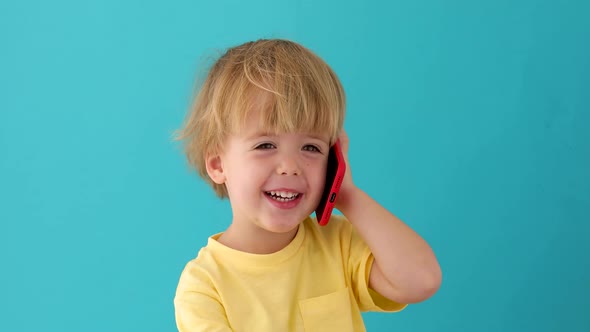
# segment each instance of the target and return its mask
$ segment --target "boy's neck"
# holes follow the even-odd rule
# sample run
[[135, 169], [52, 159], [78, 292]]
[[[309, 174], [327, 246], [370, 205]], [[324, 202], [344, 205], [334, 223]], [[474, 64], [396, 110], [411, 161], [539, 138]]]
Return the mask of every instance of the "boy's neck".
[[216, 240], [220, 243], [230, 248], [240, 251], [255, 254], [269, 254], [277, 252], [285, 248], [295, 237], [298, 231], [299, 226], [289, 232], [283, 233], [274, 233], [255, 227], [241, 227], [238, 224], [232, 223], [222, 235]]

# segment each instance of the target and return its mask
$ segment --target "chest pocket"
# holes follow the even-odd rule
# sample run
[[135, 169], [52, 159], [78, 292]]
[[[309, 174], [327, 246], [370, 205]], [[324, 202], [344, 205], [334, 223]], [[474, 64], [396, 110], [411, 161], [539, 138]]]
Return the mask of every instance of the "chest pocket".
[[299, 305], [303, 320], [304, 328], [306, 332], [326, 332], [333, 331], [344, 332], [353, 331], [353, 326], [351, 312], [350, 296], [347, 287], [339, 291], [325, 295], [300, 301]]

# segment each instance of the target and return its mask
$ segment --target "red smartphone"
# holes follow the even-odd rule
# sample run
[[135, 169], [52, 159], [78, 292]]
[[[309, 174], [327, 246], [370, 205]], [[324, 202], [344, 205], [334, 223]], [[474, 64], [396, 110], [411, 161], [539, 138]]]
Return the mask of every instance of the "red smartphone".
[[346, 167], [339, 140], [330, 148], [329, 153], [324, 191], [318, 206], [315, 211], [316, 217], [319, 225], [323, 226], [327, 224], [332, 213], [338, 193], [344, 177]]

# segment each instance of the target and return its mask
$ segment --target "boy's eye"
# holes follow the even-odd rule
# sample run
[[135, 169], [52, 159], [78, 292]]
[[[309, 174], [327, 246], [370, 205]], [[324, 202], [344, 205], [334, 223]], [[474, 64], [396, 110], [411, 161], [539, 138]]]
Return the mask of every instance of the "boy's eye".
[[320, 149], [317, 147], [313, 145], [305, 145], [303, 148], [303, 150], [313, 152], [320, 152]]
[[268, 149], [272, 149], [276, 147], [271, 143], [263, 143], [258, 145], [257, 145], [255, 149], [263, 149], [261, 150]]

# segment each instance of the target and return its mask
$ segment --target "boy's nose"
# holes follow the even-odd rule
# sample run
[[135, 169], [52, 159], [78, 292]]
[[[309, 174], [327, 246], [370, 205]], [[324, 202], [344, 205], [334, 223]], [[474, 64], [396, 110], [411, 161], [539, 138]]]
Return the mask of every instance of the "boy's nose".
[[277, 170], [277, 173], [281, 175], [300, 175], [301, 173], [300, 169], [297, 162], [294, 158], [284, 158], [280, 164]]

